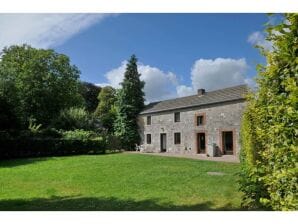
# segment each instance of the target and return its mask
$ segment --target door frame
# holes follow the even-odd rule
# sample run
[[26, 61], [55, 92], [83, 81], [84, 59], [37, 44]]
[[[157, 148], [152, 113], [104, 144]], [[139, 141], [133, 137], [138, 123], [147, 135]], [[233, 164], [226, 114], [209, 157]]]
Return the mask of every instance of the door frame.
[[232, 129], [219, 129], [219, 143], [221, 154], [224, 155], [227, 155], [225, 154], [224, 154], [223, 149], [223, 132], [232, 132], [233, 144], [233, 151], [232, 155], [236, 155], [236, 132], [235, 128], [230, 128]]
[[[203, 130], [205, 131], [199, 131], [195, 132], [195, 136], [196, 148], [196, 154], [207, 154], [207, 131]], [[201, 133], [205, 134], [205, 153], [200, 153], [199, 151], [199, 147], [198, 142], [199, 144], [198, 139], [198, 134], [199, 134]]]
[[[167, 133], [160, 133], [160, 152], [166, 152], [167, 150]], [[162, 136], [164, 135], [165, 137], [165, 146], [166, 146], [164, 150], [162, 147], [162, 142], [163, 144], [162, 138], [163, 140]]]

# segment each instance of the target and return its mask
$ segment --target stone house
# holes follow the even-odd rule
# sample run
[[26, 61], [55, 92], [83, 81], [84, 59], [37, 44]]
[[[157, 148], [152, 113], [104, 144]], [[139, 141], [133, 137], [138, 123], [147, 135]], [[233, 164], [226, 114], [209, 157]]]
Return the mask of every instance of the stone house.
[[205, 154], [209, 156], [225, 155], [225, 154], [238, 156], [240, 151], [239, 136], [242, 115], [245, 105], [245, 95], [247, 92], [247, 85], [241, 85], [228, 88], [207, 92], [203, 89], [198, 89], [197, 94], [195, 95], [151, 103], [140, 113], [138, 120], [140, 133], [141, 137], [142, 151], [147, 152], [159, 152], [199, 154]]

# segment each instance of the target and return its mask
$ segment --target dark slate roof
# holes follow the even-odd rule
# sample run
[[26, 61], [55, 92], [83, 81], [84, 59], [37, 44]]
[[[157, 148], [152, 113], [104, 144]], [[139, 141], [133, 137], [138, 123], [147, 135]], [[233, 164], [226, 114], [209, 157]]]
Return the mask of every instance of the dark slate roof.
[[184, 97], [167, 100], [148, 104], [145, 108], [140, 114], [146, 114], [165, 111], [179, 109], [194, 107], [212, 104], [231, 101], [240, 100], [244, 100], [244, 97], [248, 90], [248, 87], [245, 85], [241, 85], [222, 89], [208, 92], [205, 92], [204, 95], [198, 96], [200, 95], [195, 95]]

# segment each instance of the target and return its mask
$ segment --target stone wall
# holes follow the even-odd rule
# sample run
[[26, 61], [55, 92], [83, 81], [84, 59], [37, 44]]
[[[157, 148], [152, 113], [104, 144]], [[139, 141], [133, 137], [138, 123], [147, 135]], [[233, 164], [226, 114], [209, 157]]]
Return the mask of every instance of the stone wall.
[[[239, 135], [242, 113], [246, 103], [242, 100], [237, 101], [207, 106], [187, 109], [176, 110], [164, 112], [148, 114], [139, 116], [139, 121], [140, 133], [144, 150], [147, 152], [160, 152], [160, 133], [166, 133], [167, 137], [167, 152], [186, 153], [194, 154], [198, 153], [197, 140], [197, 133], [204, 132], [206, 137], [206, 154], [213, 156], [213, 147], [216, 146], [222, 151], [221, 135], [222, 131], [233, 131], [234, 151], [234, 155], [238, 156], [240, 150]], [[196, 114], [204, 114], [206, 119], [204, 125], [200, 126], [196, 125]], [[174, 132], [181, 132], [181, 144], [174, 144]], [[174, 122], [174, 112], [180, 112], [180, 122]], [[151, 144], [146, 144], [146, 134], [151, 134]], [[146, 120], [147, 116], [151, 116], [151, 125], [146, 125]]]

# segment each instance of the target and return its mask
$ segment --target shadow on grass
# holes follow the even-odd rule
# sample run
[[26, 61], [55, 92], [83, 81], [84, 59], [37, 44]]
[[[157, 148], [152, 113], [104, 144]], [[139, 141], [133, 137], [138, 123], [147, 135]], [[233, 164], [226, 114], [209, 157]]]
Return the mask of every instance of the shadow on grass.
[[20, 158], [4, 159], [0, 159], [0, 167], [7, 168], [13, 167], [30, 164], [49, 160], [57, 158], [67, 157], [86, 156], [101, 156], [113, 154], [120, 154], [124, 152], [120, 151], [115, 151], [109, 150], [111, 151], [107, 151], [107, 153], [103, 154], [88, 154], [70, 155], [54, 156], [36, 157]]
[[37, 158], [28, 158], [16, 159], [12, 159], [0, 160], [0, 168], [7, 168], [19, 166], [35, 163], [41, 162], [50, 159], [50, 157], [41, 157]]
[[229, 211], [244, 210], [239, 208], [233, 208], [231, 204], [227, 204], [221, 207], [217, 207], [210, 201], [197, 204], [193, 205], [184, 205], [162, 204], [158, 203], [158, 200], [144, 200], [140, 201], [128, 200], [121, 200], [113, 197], [109, 198], [78, 197], [51, 197], [53, 198], [45, 199], [40, 198], [25, 200], [21, 199], [7, 200], [0, 200], [0, 210], [3, 211]]

